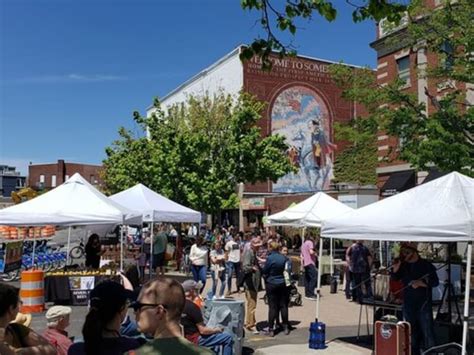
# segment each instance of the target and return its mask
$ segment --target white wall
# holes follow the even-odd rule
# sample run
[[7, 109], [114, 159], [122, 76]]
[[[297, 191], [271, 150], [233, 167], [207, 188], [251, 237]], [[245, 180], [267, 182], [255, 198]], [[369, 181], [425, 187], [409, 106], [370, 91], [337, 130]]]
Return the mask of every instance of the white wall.
[[[243, 66], [239, 58], [239, 47], [221, 59], [186, 82], [166, 96], [162, 100], [162, 108], [166, 109], [174, 104], [186, 101], [189, 96], [198, 96], [207, 95], [212, 96], [221, 92], [237, 96], [239, 92], [243, 87]], [[153, 107], [147, 110], [147, 116], [149, 117], [153, 111]]]

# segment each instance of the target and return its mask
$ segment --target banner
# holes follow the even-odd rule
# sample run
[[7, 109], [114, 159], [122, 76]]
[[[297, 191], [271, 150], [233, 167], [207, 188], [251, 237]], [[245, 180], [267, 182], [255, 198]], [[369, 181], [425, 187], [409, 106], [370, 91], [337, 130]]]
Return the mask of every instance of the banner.
[[90, 276], [82, 277], [81, 275], [76, 277], [69, 277], [69, 282], [72, 299], [72, 305], [88, 305], [89, 295], [90, 291], [94, 288], [95, 284], [95, 276]]

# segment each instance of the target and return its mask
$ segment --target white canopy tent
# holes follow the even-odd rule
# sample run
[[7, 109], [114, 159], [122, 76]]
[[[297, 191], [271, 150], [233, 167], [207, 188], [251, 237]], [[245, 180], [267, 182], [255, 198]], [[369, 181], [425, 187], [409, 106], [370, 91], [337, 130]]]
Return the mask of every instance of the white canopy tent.
[[[153, 231], [153, 222], [159, 222], [180, 223], [184, 222], [191, 223], [200, 223], [201, 219], [201, 213], [192, 209], [181, 205], [159, 194], [142, 184], [138, 184], [130, 188], [109, 197], [111, 200], [128, 207], [142, 214], [143, 222], [151, 222], [151, 231]], [[151, 256], [150, 264], [153, 265], [153, 233], [151, 233]], [[153, 270], [150, 266], [150, 278]]]
[[29, 226], [50, 224], [62, 226], [77, 225], [118, 224], [131, 223], [141, 223], [141, 217], [136, 213], [109, 199], [83, 178], [80, 174], [76, 173], [69, 179], [58, 187], [31, 200], [0, 210], [0, 225], [21, 226]]
[[[474, 238], [474, 179], [454, 172], [435, 180], [351, 212], [342, 216], [332, 218], [323, 222], [321, 236], [328, 238], [371, 240], [429, 242], [468, 242], [466, 280], [462, 344], [463, 354], [466, 354], [469, 308], [470, 273], [471, 269], [472, 242]], [[319, 306], [318, 304], [317, 317], [319, 316]]]
[[353, 210], [351, 208], [323, 192], [317, 192], [317, 193], [303, 201], [284, 210], [278, 213], [268, 216], [265, 223], [269, 226], [281, 226], [304, 227], [320, 227], [323, 221], [329, 218], [342, 215]]
[[[62, 226], [69, 226], [115, 224], [130, 224], [141, 223], [141, 216], [137, 213], [132, 211], [109, 199], [83, 178], [80, 174], [76, 173], [69, 179], [59, 186], [29, 201], [0, 210], [0, 225], [21, 226], [26, 226], [43, 225], [48, 224]], [[70, 231], [69, 229], [68, 244], [68, 251], [70, 242]]]
[[[342, 215], [351, 211], [351, 208], [323, 192], [317, 192], [312, 196], [297, 204], [293, 205], [282, 211], [267, 217], [265, 223], [268, 226], [287, 226], [304, 228], [309, 227], [321, 227], [322, 222], [329, 218]], [[332, 257], [333, 251], [331, 238], [330, 249], [330, 264], [331, 276], [333, 273], [333, 261]], [[318, 270], [322, 270], [321, 258], [319, 258]], [[320, 243], [320, 250], [322, 247], [322, 243]]]
[[183, 222], [192, 223], [200, 223], [201, 219], [201, 213], [179, 204], [155, 192], [142, 184], [138, 184], [130, 188], [109, 197], [111, 200], [129, 208], [142, 214], [144, 222], [162, 222], [179, 223]]

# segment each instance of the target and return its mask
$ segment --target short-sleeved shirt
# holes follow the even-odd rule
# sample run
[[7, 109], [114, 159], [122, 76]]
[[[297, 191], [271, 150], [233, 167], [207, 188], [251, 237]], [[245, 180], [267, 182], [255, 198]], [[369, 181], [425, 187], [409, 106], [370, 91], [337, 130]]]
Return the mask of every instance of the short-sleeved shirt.
[[229, 261], [230, 262], [236, 263], [240, 262], [241, 255], [240, 250], [240, 244], [232, 240], [226, 243], [225, 248], [225, 249], [229, 254], [228, 262]]
[[368, 257], [370, 256], [370, 252], [368, 248], [362, 244], [358, 243], [353, 244], [348, 252], [350, 258], [349, 267], [351, 272], [356, 273], [364, 273], [369, 271], [369, 264]]
[[167, 241], [167, 234], [163, 232], [161, 232], [156, 236], [154, 237], [153, 250], [153, 254], [160, 254], [165, 252], [166, 251]]
[[67, 332], [58, 330], [53, 328], [49, 328], [44, 331], [42, 335], [50, 344], [54, 346], [56, 350], [58, 355], [67, 355], [69, 347], [73, 344], [69, 338]]
[[[224, 258], [225, 255], [223, 250], [222, 249], [218, 250], [214, 249], [210, 252], [211, 261], [213, 257], [214, 258]], [[219, 263], [215, 264], [211, 264], [211, 269], [215, 271], [221, 271], [225, 269], [225, 267], [223, 263]]]
[[301, 249], [301, 253], [303, 260], [303, 266], [315, 265], [316, 261], [316, 258], [314, 254], [312, 256], [310, 250], [314, 250], [314, 244], [312, 240], [308, 239], [303, 244]]
[[192, 343], [186, 339], [181, 337], [173, 337], [169, 338], [156, 339], [144, 345], [138, 349], [134, 351], [129, 352], [129, 355], [180, 355], [184, 354], [189, 355], [210, 355], [214, 353], [206, 348], [198, 346]]
[[184, 330], [184, 334], [187, 339], [194, 337], [200, 333], [198, 329], [197, 324], [204, 322], [202, 313], [198, 306], [190, 300], [186, 299], [185, 306], [183, 312], [181, 316], [181, 324]]

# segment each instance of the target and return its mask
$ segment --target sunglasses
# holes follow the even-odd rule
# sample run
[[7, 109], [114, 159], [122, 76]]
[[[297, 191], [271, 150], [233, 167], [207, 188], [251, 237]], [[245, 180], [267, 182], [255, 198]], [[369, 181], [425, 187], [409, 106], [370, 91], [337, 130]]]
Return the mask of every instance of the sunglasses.
[[167, 306], [163, 304], [156, 304], [146, 303], [142, 303], [138, 301], [136, 301], [131, 303], [130, 303], [129, 307], [133, 309], [136, 312], [140, 311], [143, 307], [156, 307], [161, 306], [165, 309], [167, 309]]

